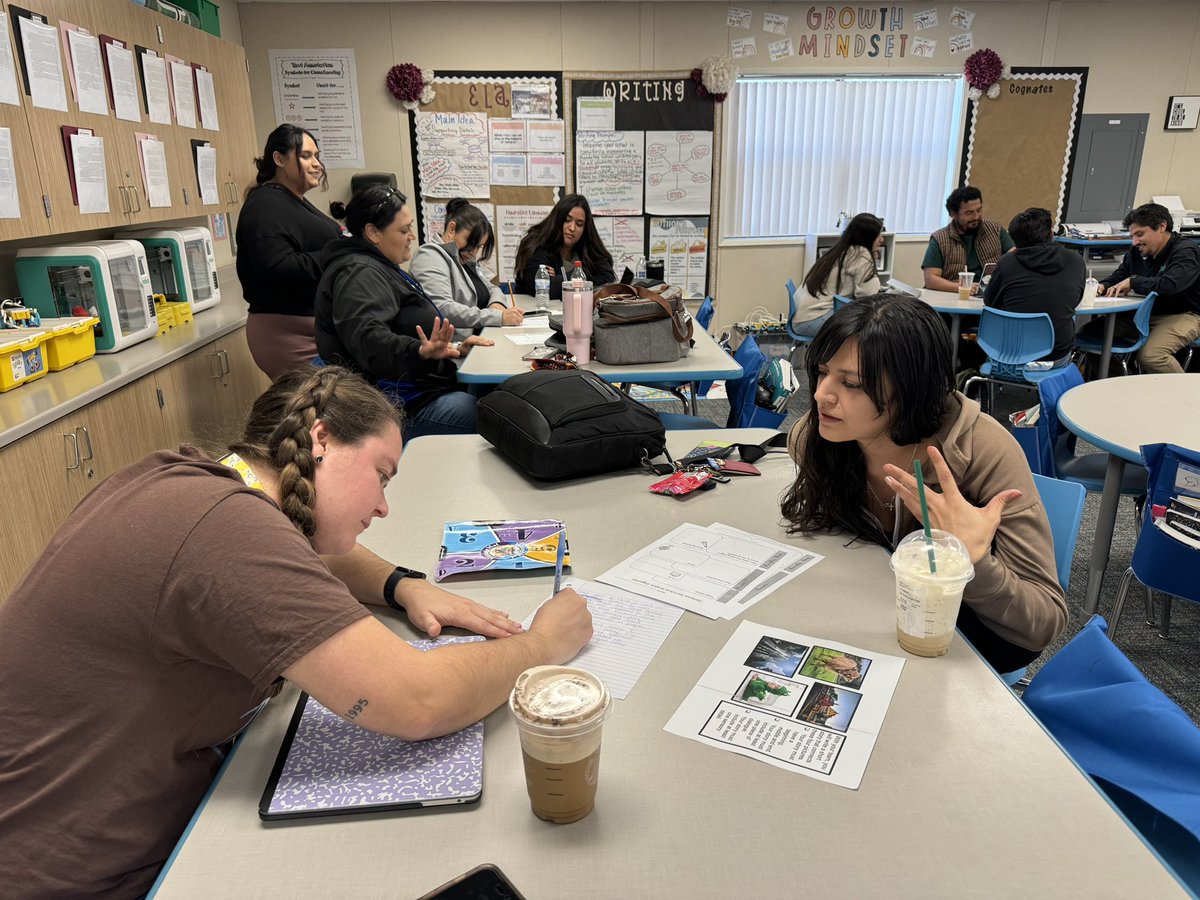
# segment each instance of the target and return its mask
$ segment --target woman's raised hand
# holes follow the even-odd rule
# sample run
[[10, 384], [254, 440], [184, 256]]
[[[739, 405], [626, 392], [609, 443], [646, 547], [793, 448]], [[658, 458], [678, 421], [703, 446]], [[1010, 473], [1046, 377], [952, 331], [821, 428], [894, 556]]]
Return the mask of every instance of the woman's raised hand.
[[430, 359], [435, 360], [447, 358], [458, 358], [461, 354], [457, 347], [453, 342], [454, 332], [454, 325], [447, 320], [439, 317], [434, 317], [432, 328], [428, 337], [420, 326], [416, 327], [417, 336], [420, 341], [419, 355], [424, 359]]

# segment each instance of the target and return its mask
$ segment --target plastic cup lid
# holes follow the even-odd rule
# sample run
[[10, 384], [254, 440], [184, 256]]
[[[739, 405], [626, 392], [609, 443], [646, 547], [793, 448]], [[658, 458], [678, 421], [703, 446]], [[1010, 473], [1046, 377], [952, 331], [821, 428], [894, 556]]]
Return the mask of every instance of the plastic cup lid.
[[527, 670], [518, 677], [510, 696], [509, 705], [513, 715], [527, 724], [556, 730], [596, 724], [603, 720], [611, 704], [610, 693], [601, 680], [594, 675], [581, 669], [561, 666], [539, 666]]

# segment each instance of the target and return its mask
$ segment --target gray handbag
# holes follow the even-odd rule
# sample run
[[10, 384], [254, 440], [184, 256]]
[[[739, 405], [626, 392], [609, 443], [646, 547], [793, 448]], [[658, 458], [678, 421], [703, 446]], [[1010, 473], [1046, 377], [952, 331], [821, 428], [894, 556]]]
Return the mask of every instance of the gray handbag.
[[600, 288], [594, 297], [597, 314], [593, 332], [594, 359], [608, 365], [632, 365], [675, 361], [689, 354], [692, 344], [692, 320], [681, 298], [667, 299], [648, 289], [630, 285], [613, 284]]

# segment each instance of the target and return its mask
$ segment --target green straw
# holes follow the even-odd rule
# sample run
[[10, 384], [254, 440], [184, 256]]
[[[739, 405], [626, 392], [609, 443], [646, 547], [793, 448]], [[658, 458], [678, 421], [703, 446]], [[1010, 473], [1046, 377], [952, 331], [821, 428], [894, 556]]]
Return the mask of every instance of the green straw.
[[914, 463], [924, 532], [927, 548], [930, 570], [931, 574], [936, 574], [936, 567], [935, 554], [930, 525], [925, 487], [920, 459], [914, 459]]

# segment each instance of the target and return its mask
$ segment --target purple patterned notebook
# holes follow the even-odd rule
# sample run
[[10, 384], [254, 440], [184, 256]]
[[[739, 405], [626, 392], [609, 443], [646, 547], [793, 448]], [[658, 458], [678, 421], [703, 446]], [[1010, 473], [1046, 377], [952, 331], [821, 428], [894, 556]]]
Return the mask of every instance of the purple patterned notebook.
[[[259, 806], [259, 815], [264, 821], [409, 809], [476, 802], [481, 797], [483, 768], [483, 721], [478, 722], [454, 734], [425, 741], [411, 742], [370, 732], [328, 710], [307, 694], [302, 692]], [[424, 652], [446, 644], [483, 640], [479, 635], [409, 642]]]

